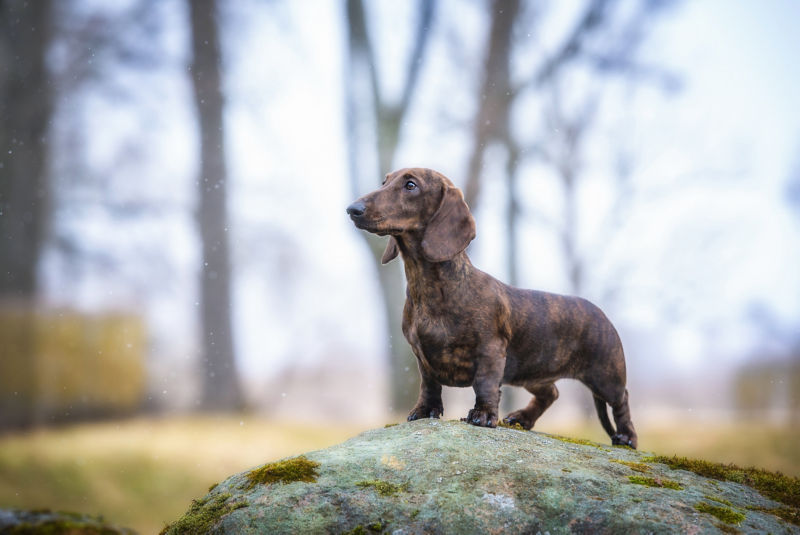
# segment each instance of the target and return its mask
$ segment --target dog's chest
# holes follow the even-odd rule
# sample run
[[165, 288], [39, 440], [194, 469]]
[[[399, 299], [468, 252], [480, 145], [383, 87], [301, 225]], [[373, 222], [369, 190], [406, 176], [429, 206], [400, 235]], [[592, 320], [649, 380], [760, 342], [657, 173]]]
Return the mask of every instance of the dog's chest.
[[414, 347], [423, 364], [441, 384], [452, 386], [469, 386], [473, 383], [476, 367], [476, 348], [478, 336], [475, 327], [472, 322], [453, 314], [440, 314], [420, 306], [417, 310], [408, 311], [404, 332], [410, 344]]

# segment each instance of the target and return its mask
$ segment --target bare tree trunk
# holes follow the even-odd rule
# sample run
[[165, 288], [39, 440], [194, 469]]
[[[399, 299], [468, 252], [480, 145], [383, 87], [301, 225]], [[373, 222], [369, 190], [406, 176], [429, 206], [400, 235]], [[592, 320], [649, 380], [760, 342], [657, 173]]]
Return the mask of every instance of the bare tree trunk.
[[464, 193], [467, 204], [474, 210], [478, 199], [485, 152], [492, 142], [510, 140], [509, 125], [509, 114], [513, 96], [512, 92], [510, 74], [513, 26], [520, 4], [518, 0], [493, 0], [491, 7], [491, 25], [479, 96], [479, 106], [473, 129], [473, 146], [467, 168], [467, 175]]
[[[354, 197], [363, 193], [366, 186], [373, 187], [380, 184], [384, 174], [393, 170], [394, 156], [399, 143], [402, 124], [418, 82], [419, 74], [425, 54], [433, 18], [435, 2], [427, 0], [419, 1], [419, 18], [413, 47], [408, 61], [404, 87], [399, 100], [392, 104], [383, 99], [363, 4], [361, 0], [347, 0], [346, 13], [348, 41], [348, 55], [345, 64], [345, 103], [351, 183]], [[386, 243], [384, 239], [361, 232], [372, 253], [381, 288], [389, 343], [385, 349], [388, 359], [391, 411], [402, 412], [413, 407], [419, 393], [419, 377], [416, 360], [402, 333], [402, 311], [405, 300], [404, 276], [401, 263], [396, 261], [382, 267], [380, 260]], [[364, 121], [374, 125], [374, 145], [370, 145], [360, 134], [360, 126]], [[374, 149], [377, 169], [365, 165]], [[371, 103], [371, 115], [368, 109]]]
[[46, 56], [52, 37], [51, 2], [47, 0], [28, 2], [17, 0], [0, 0], [0, 297], [30, 299], [35, 297], [38, 289], [37, 270], [46, 235], [49, 209], [49, 187], [47, 177], [48, 148], [46, 140], [53, 107], [51, 80], [46, 63]]
[[520, 154], [520, 150], [514, 141], [510, 139], [506, 142], [507, 151], [506, 172], [507, 194], [506, 232], [507, 238], [507, 257], [508, 283], [513, 286], [519, 286], [518, 263], [518, 219], [520, 211], [517, 190], [517, 183]]
[[220, 73], [221, 57], [218, 27], [218, 6], [214, 0], [187, 0], [191, 21], [192, 77], [199, 124], [200, 142], [199, 209], [197, 214], [202, 250], [203, 262], [200, 285], [203, 381], [201, 405], [206, 409], [219, 410], [234, 410], [242, 407], [242, 399], [236, 367], [231, 320], [231, 275], [228, 234], [227, 195], [223, 109], [223, 98]]

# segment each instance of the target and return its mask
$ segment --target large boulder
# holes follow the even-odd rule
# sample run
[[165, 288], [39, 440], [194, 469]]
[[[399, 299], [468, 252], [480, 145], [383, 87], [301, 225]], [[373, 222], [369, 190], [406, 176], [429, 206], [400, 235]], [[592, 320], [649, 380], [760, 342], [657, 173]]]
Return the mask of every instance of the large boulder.
[[397, 534], [428, 533], [692, 533], [799, 533], [800, 480], [766, 472], [676, 458], [662, 458], [623, 448], [508, 428], [477, 428], [461, 422], [426, 419], [366, 432], [337, 446], [269, 464], [233, 476], [213, 487], [205, 497], [194, 501], [186, 515], [166, 528], [164, 533], [390, 533]]

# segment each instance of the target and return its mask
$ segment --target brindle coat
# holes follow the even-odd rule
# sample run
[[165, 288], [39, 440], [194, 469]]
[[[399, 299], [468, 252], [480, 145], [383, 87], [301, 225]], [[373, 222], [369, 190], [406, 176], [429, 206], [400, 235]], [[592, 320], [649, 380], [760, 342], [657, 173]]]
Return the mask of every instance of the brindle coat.
[[[496, 427], [501, 383], [525, 387], [534, 397], [525, 408], [512, 412], [503, 421], [529, 429], [559, 395], [554, 382], [564, 377], [582, 381], [593, 393], [599, 418], [614, 443], [637, 447], [637, 437], [630, 416], [623, 349], [615, 328], [599, 308], [584, 299], [510, 287], [472, 266], [464, 249], [475, 236], [475, 223], [459, 189], [438, 172], [417, 167], [389, 173], [381, 188], [356, 200], [346, 210], [357, 227], [372, 233], [391, 236], [382, 259], [383, 264], [402, 254], [408, 284], [402, 329], [416, 356], [422, 380], [419, 399], [407, 419], [438, 418], [443, 412], [441, 385], [474, 388], [477, 401], [465, 420], [477, 426]], [[612, 407], [616, 430], [609, 421], [606, 404]]]

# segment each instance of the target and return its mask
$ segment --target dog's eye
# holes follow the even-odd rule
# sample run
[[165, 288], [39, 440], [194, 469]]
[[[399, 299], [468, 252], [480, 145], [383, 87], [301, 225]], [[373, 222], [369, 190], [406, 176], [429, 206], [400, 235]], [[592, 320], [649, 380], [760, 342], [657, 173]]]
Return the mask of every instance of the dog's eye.
[[417, 187], [416, 183], [410, 180], [406, 182], [404, 187], [405, 187], [406, 190], [413, 190]]

